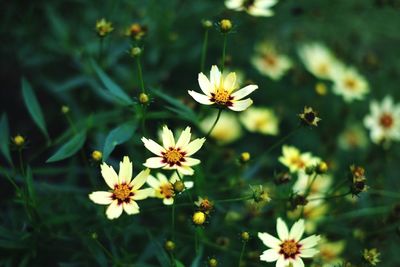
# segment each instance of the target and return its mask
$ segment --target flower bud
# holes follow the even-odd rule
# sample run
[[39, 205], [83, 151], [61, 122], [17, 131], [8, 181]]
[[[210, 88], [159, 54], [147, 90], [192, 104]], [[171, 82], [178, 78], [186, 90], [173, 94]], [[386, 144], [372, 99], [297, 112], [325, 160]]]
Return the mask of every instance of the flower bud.
[[323, 174], [327, 172], [328, 170], [328, 166], [326, 162], [323, 161], [319, 163], [316, 168], [316, 172], [319, 174]]
[[208, 266], [211, 267], [216, 267], [218, 266], [218, 262], [217, 259], [213, 258], [210, 258], [208, 261]]
[[212, 21], [208, 20], [202, 20], [202, 26], [207, 29], [211, 28], [213, 24], [212, 25]]
[[61, 107], [61, 111], [64, 115], [65, 114], [69, 113], [70, 110], [68, 106], [64, 105]]
[[245, 231], [241, 233], [241, 239], [245, 242], [247, 242], [250, 238], [250, 234], [247, 232]]
[[16, 146], [21, 147], [25, 144], [25, 140], [23, 136], [19, 135], [17, 135], [11, 139]]
[[106, 36], [115, 29], [112, 27], [112, 23], [108, 21], [103, 18], [102, 19], [97, 21], [96, 24], [96, 31], [98, 36], [102, 38]]
[[315, 127], [318, 126], [318, 122], [321, 120], [318, 116], [318, 114], [317, 112], [313, 110], [313, 108], [305, 106], [303, 111], [299, 116], [302, 122], [306, 125], [315, 126]]
[[219, 23], [220, 29], [222, 33], [227, 33], [231, 31], [233, 25], [232, 24], [231, 20], [227, 19], [222, 19]]
[[376, 266], [380, 261], [379, 256], [380, 258], [380, 254], [376, 248], [371, 248], [373, 249], [364, 249], [363, 253], [363, 257], [366, 262], [374, 266]]
[[205, 213], [201, 211], [198, 211], [193, 214], [192, 219], [193, 223], [197, 225], [203, 225], [205, 223], [206, 219], [206, 215]]
[[101, 161], [102, 157], [102, 152], [98, 151], [99, 150], [94, 150], [91, 155], [91, 156], [94, 161]]
[[174, 242], [170, 240], [168, 240], [166, 241], [164, 246], [166, 250], [170, 252], [174, 251], [176, 246]]
[[315, 90], [317, 94], [322, 96], [327, 94], [327, 88], [325, 84], [320, 82], [318, 82], [315, 86]]
[[180, 180], [177, 181], [173, 184], [174, 190], [177, 194], [178, 193], [182, 192], [185, 188], [185, 187], [184, 183]]
[[141, 55], [142, 51], [142, 49], [138, 47], [132, 47], [130, 51], [130, 55], [133, 57], [137, 57]]
[[245, 163], [249, 161], [251, 157], [250, 153], [248, 152], [243, 152], [242, 154], [241, 152], [240, 158], [241, 159], [239, 159], [241, 163]]
[[144, 93], [140, 93], [139, 98], [139, 102], [142, 104], [147, 104], [149, 101], [149, 97], [148, 95]]
[[204, 198], [199, 197], [198, 201], [195, 202], [195, 204], [198, 208], [199, 206], [200, 211], [202, 211], [207, 214], [208, 214], [212, 211], [213, 207], [213, 203], [207, 198], [202, 199]]

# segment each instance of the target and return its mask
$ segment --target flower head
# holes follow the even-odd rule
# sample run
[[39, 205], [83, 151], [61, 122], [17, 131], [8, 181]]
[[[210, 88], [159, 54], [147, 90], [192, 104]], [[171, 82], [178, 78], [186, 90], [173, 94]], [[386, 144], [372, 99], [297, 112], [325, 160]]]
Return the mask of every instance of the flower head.
[[268, 108], [255, 107], [251, 107], [245, 111], [241, 114], [240, 119], [245, 128], [251, 132], [258, 132], [267, 135], [277, 135], [279, 132], [279, 121], [274, 111]]
[[118, 176], [113, 168], [105, 163], [101, 164], [101, 173], [106, 183], [111, 190], [109, 191], [97, 191], [88, 195], [90, 199], [97, 204], [105, 205], [109, 205], [106, 211], [107, 219], [113, 219], [117, 218], [121, 215], [123, 210], [130, 215], [139, 213], [139, 207], [136, 201], [138, 200], [142, 200], [148, 197], [150, 192], [149, 189], [140, 189], [146, 181], [150, 173], [149, 169], [143, 170], [132, 180], [132, 176], [133, 166], [126, 155], [121, 163]]
[[210, 80], [202, 73], [199, 74], [198, 79], [199, 85], [204, 94], [201, 94], [191, 90], [187, 92], [198, 102], [205, 105], [216, 105], [220, 107], [226, 107], [232, 110], [237, 111], [242, 111], [248, 108], [254, 102], [249, 98], [241, 100], [255, 90], [258, 89], [258, 85], [248, 85], [241, 89], [237, 90], [236, 79], [236, 75], [234, 71], [225, 76], [220, 72], [217, 66], [213, 65], [211, 69], [210, 76]]
[[108, 21], [103, 18], [102, 19], [97, 21], [96, 24], [96, 31], [99, 37], [104, 37], [108, 35], [108, 34], [114, 30], [113, 26], [112, 28], [112, 23]]
[[315, 111], [314, 111], [312, 107], [309, 107], [305, 106], [303, 111], [299, 116], [302, 121], [303, 122], [308, 125], [313, 126], [318, 126], [318, 122], [322, 119], [318, 117], [318, 113]]
[[364, 118], [364, 124], [370, 131], [370, 136], [373, 142], [378, 144], [385, 141], [400, 141], [400, 104], [394, 104], [393, 100], [390, 96], [386, 96], [381, 103], [374, 101], [370, 104], [370, 114]]
[[135, 40], [140, 40], [146, 35], [147, 31], [147, 27], [138, 23], [133, 23], [126, 29], [125, 34], [125, 35], [130, 37], [134, 39]]
[[[148, 185], [152, 187], [153, 191], [152, 197], [153, 196], [162, 199], [163, 199], [163, 203], [166, 205], [170, 205], [174, 203], [174, 198], [177, 192], [176, 192], [174, 184], [180, 181], [180, 180], [176, 172], [174, 172], [170, 178], [169, 181], [166, 176], [161, 173], [157, 173], [156, 178], [150, 175], [146, 181]], [[193, 187], [193, 182], [189, 181], [185, 181], [187, 182], [184, 182], [184, 186], [187, 190], [188, 189]]]
[[380, 262], [380, 258], [379, 260], [380, 254], [376, 248], [371, 248], [373, 249], [364, 249], [363, 253], [363, 257], [365, 261], [369, 263], [370, 265], [375, 266]]
[[200, 163], [200, 160], [189, 157], [197, 152], [201, 148], [205, 141], [205, 138], [199, 138], [190, 142], [191, 134], [191, 130], [189, 126], [182, 132], [177, 142], [176, 143], [172, 131], [165, 125], [162, 132], [162, 140], [163, 144], [162, 146], [150, 139], [143, 137], [142, 140], [146, 148], [156, 155], [155, 157], [148, 158], [143, 165], [149, 168], [160, 168], [172, 170], [177, 170], [184, 175], [193, 175], [194, 171], [191, 167]]
[[290, 265], [294, 267], [304, 267], [304, 261], [300, 258], [311, 258], [319, 252], [315, 247], [320, 239], [321, 236], [313, 235], [301, 240], [301, 238], [304, 232], [304, 221], [302, 218], [296, 222], [289, 231], [289, 230], [285, 222], [281, 218], [277, 218], [277, 231], [279, 239], [267, 233], [258, 233], [258, 236], [265, 245], [271, 249], [264, 251], [260, 258], [261, 261], [272, 262], [276, 261], [276, 267], [284, 267]]
[[274, 15], [274, 13], [270, 8], [275, 5], [278, 1], [279, 0], [225, 0], [225, 4], [228, 9], [232, 9], [238, 11], [246, 11], [249, 15], [256, 16], [260, 16], [269, 17]]
[[283, 155], [278, 159], [281, 163], [289, 168], [290, 172], [294, 173], [299, 172], [304, 172], [307, 167], [314, 166], [320, 161], [320, 159], [316, 157], [312, 156], [312, 154], [308, 152], [304, 153], [301, 153], [296, 147], [284, 145], [282, 148], [282, 153]]
[[362, 100], [369, 91], [369, 86], [367, 80], [358, 73], [356, 69], [347, 67], [343, 67], [341, 68], [337, 68], [332, 77], [334, 83], [333, 90], [334, 93], [343, 97], [346, 102], [351, 102], [354, 100]]

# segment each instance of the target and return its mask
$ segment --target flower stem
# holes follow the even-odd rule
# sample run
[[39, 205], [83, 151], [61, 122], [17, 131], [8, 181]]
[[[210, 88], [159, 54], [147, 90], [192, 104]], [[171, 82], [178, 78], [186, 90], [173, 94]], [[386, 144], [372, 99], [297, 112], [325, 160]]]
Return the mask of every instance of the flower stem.
[[248, 200], [253, 198], [253, 196], [245, 196], [247, 197], [235, 198], [228, 199], [218, 200], [213, 201], [216, 203], [221, 203], [234, 202]]
[[352, 193], [351, 192], [347, 192], [342, 194], [336, 195], [327, 196], [323, 197], [319, 197], [308, 199], [308, 201], [323, 200], [327, 200], [331, 199], [340, 198], [348, 195]]
[[99, 37], [99, 46], [98, 59], [100, 63], [101, 64], [103, 53], [104, 42], [104, 38], [103, 37]]
[[22, 149], [18, 149], [19, 158], [20, 168], [20, 169], [22, 176], [26, 176], [25, 175], [23, 160], [22, 153]]
[[205, 137], [207, 139], [210, 135], [215, 127], [218, 121], [219, 120], [223, 109], [221, 109], [223, 108], [219, 109], [216, 120], [214, 122], [212, 126], [208, 132]]
[[171, 231], [172, 229], [172, 241], [175, 242], [175, 200], [172, 205], [172, 219], [171, 217], [172, 221], [171, 222], [172, 226], [170, 227], [172, 227]]
[[392, 192], [384, 190], [372, 189], [370, 189], [366, 192], [368, 193], [382, 196], [386, 196], [387, 197], [400, 199], [400, 195], [398, 193], [394, 192]]
[[272, 151], [274, 149], [278, 146], [280, 145], [300, 129], [301, 129], [302, 125], [299, 125], [298, 127], [290, 132], [286, 135], [280, 139], [266, 150], [264, 153], [265, 155]]
[[141, 64], [140, 60], [140, 56], [138, 56], [137, 55], [136, 60], [138, 71], [138, 75], [140, 83], [142, 93], [145, 93], [145, 89], [143, 77]]
[[207, 52], [208, 38], [208, 31], [209, 33], [208, 27], [205, 31], [203, 43], [201, 55], [201, 59], [200, 72], [203, 72], [204, 70], [205, 61]]
[[246, 245], [246, 242], [243, 242], [243, 243], [239, 259], [238, 266], [239, 267], [241, 266], [241, 264], [244, 253]]
[[222, 74], [224, 69], [225, 63], [226, 51], [227, 39], [227, 35], [225, 32], [224, 37], [223, 45], [222, 56], [221, 71]]

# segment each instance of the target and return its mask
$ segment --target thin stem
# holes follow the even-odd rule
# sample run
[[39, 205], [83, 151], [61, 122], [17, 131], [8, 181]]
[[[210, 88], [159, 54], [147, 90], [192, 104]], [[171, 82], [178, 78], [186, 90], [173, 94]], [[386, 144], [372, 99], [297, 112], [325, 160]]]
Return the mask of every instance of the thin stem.
[[109, 250], [108, 252], [108, 250], [101, 242], [96, 239], [98, 238], [94, 239], [95, 241], [98, 245], [106, 254], [112, 261], [113, 257], [113, 256]]
[[219, 120], [223, 109], [221, 109], [223, 108], [219, 109], [216, 120], [214, 122], [212, 126], [208, 132], [205, 137], [207, 139], [210, 135], [215, 127], [218, 121]]
[[12, 178], [5, 172], [4, 171], [4, 175], [9, 182], [13, 185], [16, 191], [16, 192], [20, 192], [20, 189], [16, 183], [13, 178]]
[[392, 192], [384, 190], [373, 189], [369, 189], [367, 192], [371, 194], [383, 196], [385, 196], [387, 197], [400, 199], [400, 195], [398, 193], [394, 192]]
[[331, 199], [340, 198], [348, 195], [352, 193], [351, 192], [347, 192], [342, 194], [337, 195], [333, 195], [324, 197], [319, 197], [308, 199], [309, 203], [310, 201], [321, 200], [327, 200]]
[[140, 60], [140, 56], [137, 56], [136, 59], [138, 71], [138, 75], [140, 83], [142, 93], [145, 93], [145, 87], [143, 77], [141, 64]]
[[200, 71], [203, 72], [204, 70], [205, 61], [207, 52], [208, 38], [208, 31], [209, 33], [208, 27], [205, 31], [203, 43], [201, 56], [201, 60]]
[[141, 108], [142, 108], [141, 124], [143, 136], [147, 136], [146, 128], [145, 124], [146, 120], [146, 110], [147, 108], [145, 104], [143, 104]]
[[243, 242], [243, 243], [239, 259], [238, 266], [239, 267], [241, 266], [241, 264], [244, 253], [246, 245], [246, 242]]
[[264, 153], [265, 155], [272, 151], [274, 149], [285, 141], [300, 129], [301, 129], [302, 126], [300, 124], [297, 128], [290, 132], [286, 135], [280, 139], [266, 150]]
[[172, 205], [172, 217], [171, 219], [172, 223], [171, 221], [172, 226], [170, 227], [172, 227], [171, 231], [172, 229], [172, 241], [175, 242], [175, 200]]
[[234, 202], [248, 200], [253, 198], [253, 196], [248, 196], [244, 197], [238, 198], [225, 199], [221, 200], [216, 200], [212, 202], [216, 203], [221, 203]]
[[344, 178], [346, 179], [341, 180], [337, 185], [328, 192], [328, 194], [334, 194], [342, 185], [348, 181], [348, 178]]
[[222, 56], [221, 71], [221, 73], [223, 73], [225, 63], [226, 51], [227, 38], [227, 34], [225, 32], [224, 37], [223, 45]]
[[101, 62], [103, 54], [104, 41], [104, 37], [99, 37], [99, 51], [98, 58], [101, 65]]
[[23, 160], [22, 153], [22, 149], [18, 149], [19, 158], [20, 168], [22, 176], [26, 176], [25, 175]]
[[308, 186], [304, 196], [307, 197], [312, 189], [312, 186], [316, 179], [318, 175], [319, 174], [315, 173], [311, 180], [310, 184]]
[[196, 227], [195, 232], [195, 251], [196, 255], [198, 254], [199, 250], [199, 229], [200, 228]]

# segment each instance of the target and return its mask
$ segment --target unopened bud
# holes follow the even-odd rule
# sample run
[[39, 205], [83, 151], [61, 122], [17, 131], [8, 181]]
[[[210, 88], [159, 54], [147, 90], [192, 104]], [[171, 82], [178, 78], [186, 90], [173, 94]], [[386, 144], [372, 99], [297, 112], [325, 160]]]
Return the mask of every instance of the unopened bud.
[[142, 49], [138, 47], [132, 47], [130, 51], [130, 55], [133, 57], [137, 57], [141, 55], [142, 51]]
[[94, 150], [91, 155], [93, 160], [98, 161], [100, 161], [102, 158], [102, 152], [98, 151], [99, 150]]
[[232, 28], [232, 24], [231, 20], [227, 19], [222, 19], [219, 23], [220, 29], [222, 33], [228, 33]]
[[242, 240], [246, 242], [250, 239], [250, 236], [248, 232], [242, 232], [241, 235]]
[[17, 135], [11, 139], [16, 146], [21, 147], [24, 145], [25, 141], [24, 137], [20, 135]]
[[208, 266], [211, 267], [216, 267], [218, 266], [218, 262], [217, 259], [213, 258], [210, 258], [208, 261]]
[[198, 211], [193, 214], [192, 219], [193, 223], [197, 225], [203, 225], [205, 223], [206, 219], [206, 215], [205, 213], [201, 211]]
[[174, 251], [175, 247], [176, 247], [174, 242], [170, 240], [166, 241], [164, 246], [166, 250], [170, 252]]

